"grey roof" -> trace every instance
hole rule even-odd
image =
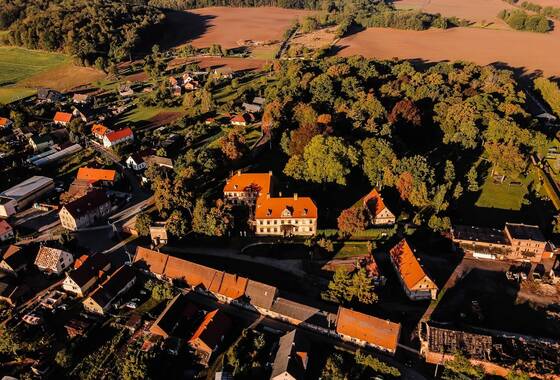
[[[30,139],[35,145],[39,145],[45,143],[50,143],[52,142],[52,138],[47,134],[43,134],[45,135],[33,135]]]
[[[489,228],[472,226],[456,225],[453,227],[452,234],[454,239],[459,240],[505,245],[509,243],[508,242],[504,234],[501,230]]]
[[[132,267],[127,265],[123,265],[113,273],[113,275],[97,288],[90,296],[97,304],[103,308],[105,308],[113,302],[113,301],[128,284],[136,280],[136,276]]]
[[[546,242],[546,240],[538,226],[521,224],[506,223],[506,229],[514,239],[525,240],[530,240],[542,242]]]
[[[306,322],[321,327],[328,328],[329,326],[330,314],[317,308],[302,304],[286,299],[278,297],[274,302],[271,308],[271,310],[279,314],[296,320],[302,322]]]
[[[0,197],[1,196],[17,200],[28,196],[38,190],[53,183],[53,179],[47,177],[41,176],[34,176],[0,193]]]
[[[274,362],[272,370],[271,379],[286,372],[296,379],[304,379],[307,365],[307,357],[309,349],[309,342],[303,337],[301,333],[296,330],[293,330],[280,338],[279,345]]]
[[[251,304],[265,309],[270,309],[272,305],[277,292],[277,288],[273,286],[249,279],[245,292],[245,296],[248,297]]]

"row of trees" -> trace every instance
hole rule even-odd
[[[528,31],[542,33],[546,33],[552,29],[552,23],[544,16],[540,14],[531,15],[524,11],[519,9],[513,10],[503,10],[498,13],[498,17],[506,22],[511,28],[518,30]]]
[[[538,4],[533,3],[531,2],[523,1],[520,5],[521,7],[530,11],[538,13],[543,15],[547,17],[550,17],[555,19],[560,20],[560,8],[556,7],[548,6],[544,7]]]
[[[548,104],[554,113],[560,118],[560,90],[559,86],[555,83],[543,77],[539,77],[534,80],[533,84],[535,89],[538,90],[542,97]]]
[[[398,368],[391,366],[384,362],[370,355],[363,353],[358,349],[354,356],[342,351],[336,351],[330,354],[321,373],[321,378],[332,380],[348,380],[372,378],[376,375],[386,375],[392,378],[400,378],[401,374]]]

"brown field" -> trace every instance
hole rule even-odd
[[[76,66],[72,64],[66,64],[32,76],[18,83],[18,85],[35,88],[44,87],[51,88],[60,91],[68,91],[74,88],[82,86],[102,79],[106,76],[104,73],[92,68]]]
[[[292,40],[291,44],[299,44],[315,49],[321,48],[330,45],[335,39],[336,27],[331,27],[322,29],[309,33],[297,36]]]
[[[174,12],[169,15],[169,22],[175,29],[172,36],[165,36],[168,41],[171,37],[177,43],[183,43],[188,42],[197,47],[207,47],[213,44],[219,44],[226,48],[231,48],[239,46],[238,41],[251,40],[255,42],[261,42],[281,39],[285,30],[297,19],[312,13],[312,11],[276,8],[270,7],[244,8],[211,7],[198,9],[187,12]]]
[[[342,39],[336,44],[339,49],[338,54],[343,56],[360,55],[371,58],[388,59],[396,58],[407,59],[417,59],[431,62],[464,60],[474,62],[482,65],[494,63],[501,63],[517,69],[530,72],[541,70],[548,76],[560,76],[560,66],[557,61],[560,56],[560,30],[556,29],[552,32],[545,34],[504,30],[495,30],[479,28],[457,28],[446,30],[433,29],[425,31],[418,31],[376,28],[370,28]]]
[[[191,58],[177,58],[171,61],[168,66],[168,69],[180,66],[185,64],[194,63],[198,64],[201,69],[217,68],[225,66],[231,67],[232,70],[237,71],[250,71],[262,69],[267,62],[267,60],[261,59],[239,58],[231,57],[195,57]]]
[[[160,113],[153,117],[148,120],[149,126],[150,127],[162,126],[163,125],[169,124],[182,117],[183,113],[179,112],[172,112],[166,111]]]

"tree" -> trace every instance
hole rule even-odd
[[[420,126],[422,121],[421,112],[419,108],[409,99],[404,99],[397,102],[388,116],[389,123],[395,124],[399,122],[403,122],[414,126]]]
[[[333,353],[328,357],[324,367],[321,374],[321,378],[328,380],[348,380],[348,377],[343,370],[344,362],[342,355],[339,353]]]
[[[326,74],[320,74],[311,81],[310,86],[310,91],[313,97],[313,100],[318,103],[330,103],[334,101],[334,87],[331,78]]]
[[[117,366],[120,375],[123,380],[141,380],[145,379],[149,380],[150,378],[148,375],[148,367],[146,358],[146,354],[133,347],[130,347],[127,352],[123,359],[119,360]]]
[[[0,330],[0,354],[7,355],[13,358],[17,357],[17,352],[20,350],[21,346],[19,338],[14,331],[10,330],[3,326]]]
[[[377,302],[378,298],[377,294],[374,291],[374,287],[372,281],[367,272],[365,268],[361,268],[353,274],[352,279],[352,288],[351,292],[354,298],[361,303],[366,304],[371,304]]]
[[[141,212],[143,213],[138,214],[136,218],[135,227],[138,232],[139,236],[147,236],[151,233],[150,232],[149,228],[153,222],[151,215],[147,213]]]
[[[286,166],[284,173],[295,178],[318,183],[336,183],[340,185],[346,185],[346,178],[353,166],[357,165],[359,154],[357,150],[352,146],[347,144],[342,138],[338,137],[322,136],[314,136],[304,149],[303,158],[296,156],[291,157]]]
[[[526,373],[522,371],[518,370],[511,370],[506,377],[506,380],[531,380],[531,377]]]
[[[245,140],[244,136],[236,130],[232,130],[224,137],[220,141],[220,147],[225,156],[229,159],[233,161],[239,159],[244,153],[246,151]]]
[[[485,374],[483,367],[478,365],[474,365],[464,356],[460,353],[456,352],[452,360],[448,360],[444,362],[445,369],[442,378],[446,380],[454,380],[463,377],[458,377],[458,375],[462,375],[466,376],[470,379],[476,380],[479,379],[483,379]]]
[[[367,214],[365,208],[361,204],[356,206],[351,207],[342,211],[337,220],[339,230],[344,234],[351,235],[365,230],[367,226]]]
[[[290,156],[299,155],[303,155],[304,150],[307,145],[315,136],[320,135],[321,132],[319,128],[316,124],[305,124],[291,132],[288,144],[288,153]]]
[[[189,225],[188,220],[180,210],[174,210],[169,217],[165,225],[167,232],[180,239],[185,237],[188,233]]]
[[[547,79],[542,77],[537,77],[533,82],[535,89],[539,91],[542,97],[547,103],[555,114],[560,118],[560,89],[557,84]]]
[[[362,168],[365,174],[369,179],[371,184],[379,188],[392,185],[394,181],[394,174],[392,169],[397,158],[390,143],[384,139],[368,138],[363,141],[361,146],[362,150]]]
[[[478,191],[479,189],[478,175],[476,166],[472,166],[469,170],[467,174],[468,190],[472,192]]]
[[[401,373],[397,368],[389,365],[370,355],[364,354],[358,349],[355,354],[354,359],[356,363],[370,368],[377,373],[385,374],[396,377],[400,377]]]
[[[158,301],[163,301],[171,299],[174,297],[174,290],[172,285],[168,282],[159,281],[155,280],[149,280],[145,285],[146,289],[151,290],[151,297]]]
[[[194,232],[209,236],[224,236],[229,228],[233,219],[229,206],[220,200],[216,202],[216,207],[208,208],[204,199],[200,198],[196,201],[193,215],[192,228]]]
[[[340,268],[335,271],[332,279],[328,285],[328,290],[323,293],[323,297],[329,300],[338,302],[351,301],[352,297],[351,290],[352,283],[352,279],[348,272],[344,268]]]
[[[518,147],[512,144],[490,143],[486,143],[484,147],[489,160],[494,165],[493,172],[497,170],[499,174],[516,178],[525,170],[527,163],[520,151]]]
[[[56,353],[55,360],[56,364],[61,367],[66,369],[70,367],[72,364],[73,356],[70,350],[66,348],[63,348]]]

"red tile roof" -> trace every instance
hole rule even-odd
[[[12,229],[12,228],[8,222],[4,220],[0,220],[0,236],[8,233],[13,230]]]
[[[244,114],[237,114],[230,119],[231,123],[247,123],[248,121],[248,117]]]
[[[391,249],[390,253],[391,257],[397,268],[403,281],[408,289],[412,289],[427,276],[418,261],[411,248],[405,238],[401,242]]]
[[[127,137],[133,136],[133,132],[129,127],[112,132],[108,133],[105,135],[110,142],[113,142],[121,140]]]
[[[91,132],[96,135],[103,136],[112,130],[103,125],[99,124],[94,124],[92,127]]]
[[[339,307],[337,316],[336,329],[337,333],[355,338],[392,352],[396,350],[400,333],[400,324],[389,321],[341,307]]]
[[[53,121],[57,122],[66,123],[70,122],[72,118],[72,114],[63,112],[56,112],[55,117],[54,115]]]
[[[255,214],[256,219],[298,218],[317,218],[318,213],[317,208],[312,199],[308,197],[296,197],[270,198],[266,196],[258,197]]]
[[[190,342],[197,340],[199,340],[212,349],[220,343],[222,337],[229,329],[231,325],[231,320],[222,312],[218,309],[207,313],[199,327],[198,327],[189,341]]]
[[[98,181],[115,181],[116,175],[116,171],[108,169],[100,169],[84,167],[80,167],[78,171],[76,179],[82,181],[86,181],[90,183],[94,183]]]
[[[381,196],[375,188],[372,191],[362,198],[363,203],[364,207],[368,208],[373,215],[377,216],[382,210],[386,208],[386,207]]]
[[[224,192],[231,192],[252,191],[257,192],[264,196],[270,192],[272,173],[244,173],[238,172],[228,179],[224,187]]]
[[[138,246],[136,252],[135,256],[133,260],[134,263],[139,262],[145,264],[152,273],[159,275],[163,274],[169,256],[165,254]]]
[[[8,119],[3,117],[0,117],[0,127],[4,127],[8,125],[8,124],[12,121]]]

